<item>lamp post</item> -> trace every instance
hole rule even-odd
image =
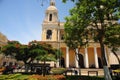
[[[61,67],[61,58],[60,45],[60,19],[58,22],[58,52],[59,50],[58,54],[59,58],[58,56],[59,62],[59,67]]]

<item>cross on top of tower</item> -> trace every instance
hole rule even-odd
[[[50,6],[55,6],[55,0],[50,0]]]

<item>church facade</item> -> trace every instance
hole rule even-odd
[[[50,0],[50,5],[46,10],[45,12],[45,16],[44,20],[42,24],[42,38],[41,42],[45,42],[52,45],[55,48],[60,49],[63,53],[63,54],[59,60],[58,66],[57,64],[58,68],[60,66],[69,68],[70,67],[74,67],[78,68],[80,66],[82,68],[102,68],[103,66],[102,67],[101,54],[100,47],[99,43],[96,43],[92,41],[90,42],[88,47],[85,47],[81,49],[78,56],[76,56],[74,51],[67,46],[64,42],[64,37],[63,39],[64,33],[64,23],[59,21],[58,12],[58,11],[55,5],[55,0]],[[106,57],[108,61],[107,62],[109,66],[111,61],[109,59],[110,51],[107,47],[105,47]],[[78,61],[76,57],[79,57],[79,59]]]

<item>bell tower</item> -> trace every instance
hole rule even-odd
[[[58,11],[55,5],[55,0],[50,0],[50,4],[48,8],[46,9],[45,13],[45,17],[43,21],[42,28],[42,41],[57,41],[58,39],[58,35],[57,37],[58,33]]]
[[[50,5],[47,9],[45,13],[45,17],[44,22],[57,22],[58,20],[58,11],[55,5],[55,0],[50,0]]]

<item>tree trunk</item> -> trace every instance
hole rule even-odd
[[[112,80],[110,73],[110,72],[107,66],[103,66],[104,72],[104,74],[105,80]]]
[[[109,69],[107,65],[107,61],[106,56],[105,49],[104,45],[102,41],[100,41],[101,51],[102,57],[101,55],[103,64],[104,74],[105,80],[112,80]]]
[[[81,66],[79,64],[79,57],[78,60],[76,56],[76,60],[78,61],[78,68],[79,70],[77,75],[81,75]],[[77,57],[79,53],[76,53],[78,54],[75,54]]]
[[[116,57],[119,63],[120,66],[120,60],[118,56],[114,50],[112,50],[112,51]]]
[[[29,66],[28,64],[25,64],[25,72],[28,72]]]
[[[77,48],[78,49],[77,47],[76,49],[75,49],[74,48],[75,54],[76,57],[75,57],[78,62],[78,66],[79,72],[78,70],[78,75],[81,75],[81,66],[79,64],[79,59],[78,54],[79,54],[79,50],[78,51],[76,50]]]
[[[23,60],[25,68],[25,72],[28,72],[28,64],[25,60],[24,62]]]

